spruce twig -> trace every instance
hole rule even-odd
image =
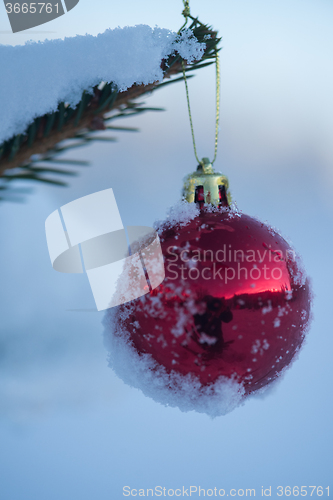
[[[183,76],[176,78],[171,78],[182,72],[182,58],[177,54],[162,62],[162,68],[165,81],[148,85],[135,85],[120,94],[112,82],[98,85],[94,88],[92,93],[83,92],[81,100],[74,109],[64,102],[60,103],[56,111],[37,118],[30,124],[24,134],[18,134],[0,145],[0,174],[4,183],[0,188],[0,200],[5,198],[4,194],[7,188],[15,179],[40,181],[58,185],[67,185],[58,179],[48,178],[47,174],[76,175],[71,171],[42,167],[39,163],[52,162],[80,166],[88,163],[75,160],[58,159],[58,155],[70,149],[81,147],[95,141],[104,141],[113,142],[115,138],[94,133],[106,130],[121,131],[119,130],[137,131],[137,129],[126,127],[118,127],[108,124],[119,118],[141,114],[148,111],[162,111],[164,108],[151,108],[135,101],[140,97],[166,85],[183,80]],[[185,60],[186,72],[200,69],[212,63],[220,40],[215,31],[194,19],[190,27],[198,41],[207,44],[203,58],[199,61],[189,64]]]

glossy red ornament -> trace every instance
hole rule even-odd
[[[301,346],[309,323],[310,307],[310,291],[309,284],[295,251],[276,231],[262,222],[229,208],[215,208],[204,206],[195,218],[182,225],[176,222],[162,226],[159,232],[165,263],[166,277],[162,284],[148,294],[127,305],[120,306],[113,314],[119,331],[126,331],[130,345],[140,355],[149,354],[166,373],[193,377],[200,382],[201,387],[209,387],[221,378],[237,381],[243,388],[243,396],[257,391],[276,379],[290,363]]]

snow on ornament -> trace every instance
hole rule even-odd
[[[309,325],[311,296],[309,282],[296,252],[278,232],[266,224],[237,210],[230,202],[227,178],[214,171],[208,160],[204,159],[196,172],[185,179],[184,200],[174,207],[166,220],[157,224],[156,229],[160,238],[165,267],[165,279],[159,286],[140,298],[107,311],[105,319],[105,341],[108,348],[110,365],[125,382],[142,390],[145,394],[166,405],[179,407],[183,411],[197,410],[213,417],[230,412],[249,395],[263,391],[283,373],[295,357],[302,344]]]

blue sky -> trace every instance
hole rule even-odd
[[[140,127],[140,133],[118,133],[115,144],[96,144],[67,155],[73,158],[92,161],[66,189],[37,185],[25,204],[3,203],[0,207],[1,229],[1,280],[0,373],[1,497],[7,500],[121,499],[123,485],[139,488],[197,486],[208,488],[255,488],[259,497],[262,487],[272,486],[272,498],[277,498],[276,486],[318,485],[332,487],[332,397],[330,296],[332,279],[333,168],[332,134],[333,40],[332,27],[333,4],[329,1],[238,1],[191,1],[192,13],[218,30],[223,37],[221,57],[221,113],[219,149],[215,167],[229,177],[232,195],[242,211],[268,221],[290,239],[302,256],[314,286],[314,324],[299,358],[272,394],[263,399],[255,398],[225,417],[212,420],[206,416],[163,407],[122,383],[108,367],[102,336],[102,313],[73,313],[69,309],[95,307],[86,276],[56,274],[49,262],[43,225],[47,216],[61,205],[83,195],[112,186],[125,225],[152,225],[179,197],[183,176],[195,169],[183,84],[172,85],[144,99],[148,105],[167,108],[165,112],[151,113],[119,124]],[[0,44],[11,44],[90,33],[96,34],[108,28],[144,23],[177,30],[181,24],[181,0],[133,2],[81,1],[70,13],[48,24],[22,34],[11,34],[4,8],[0,6]],[[189,82],[191,101],[199,156],[212,156],[214,145],[214,71],[210,68],[201,71]]]

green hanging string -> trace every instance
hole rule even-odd
[[[210,164],[214,164],[217,155],[218,141],[219,115],[220,109],[220,71],[218,51],[216,50],[215,54],[216,72],[216,109],[215,132],[215,140],[214,157]],[[195,157],[199,164],[202,164],[202,160],[199,160],[197,153],[194,131],[191,112],[189,94],[184,61],[182,61],[183,76],[185,83],[186,93],[188,109],[191,131],[194,151]],[[180,27],[179,33],[185,28],[189,17],[192,18],[190,13],[189,0],[183,0],[184,8],[182,14],[185,18],[185,22],[181,28]]]

